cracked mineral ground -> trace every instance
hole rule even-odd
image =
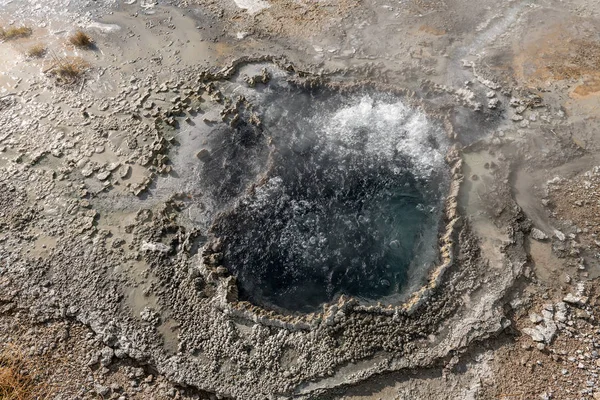
[[[0,0],[0,399],[237,399],[392,400],[435,399],[600,399],[600,3],[594,1],[340,0]]]

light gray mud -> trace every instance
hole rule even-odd
[[[101,2],[0,0],[0,26],[32,26],[32,36],[0,42],[0,343],[20,346],[26,355],[44,366],[39,373],[50,384],[53,398],[399,398],[597,398],[596,278],[599,274],[598,165],[600,138],[596,126],[599,84],[598,3],[585,0],[568,2],[486,1],[321,2],[257,1],[123,1]],[[260,111],[253,115],[252,93],[270,89],[262,67],[305,90],[330,90],[342,95],[368,90],[390,94],[438,128],[445,138],[443,169],[449,175],[439,210],[436,262],[411,278],[410,293],[382,303],[338,295],[309,314],[256,304],[239,296],[235,273],[221,265],[223,245],[210,229],[215,215],[230,209],[245,191],[262,187],[255,175],[224,203],[199,185],[211,134],[217,127],[260,126]],[[75,79],[57,79],[57,68],[79,56],[89,66]],[[67,38],[80,28],[95,40],[89,49],[74,48]],[[27,57],[27,49],[40,42],[48,49],[42,58]],[[242,162],[247,152],[227,161]]]

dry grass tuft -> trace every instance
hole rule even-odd
[[[92,38],[87,34],[84,32],[80,30],[79,30],[69,37],[69,42],[74,45],[74,46],[83,48],[92,46],[93,42]]]
[[[0,39],[5,40],[18,39],[16,38],[29,37],[32,33],[32,29],[28,27],[23,26],[19,27],[12,27],[5,29],[0,27]]]
[[[40,383],[32,372],[34,369],[32,364],[26,361],[21,352],[14,348],[10,347],[5,347],[0,353],[0,400],[29,400],[47,398],[49,394],[45,385]]]
[[[89,67],[89,63],[81,58],[79,57],[60,57],[56,55],[53,55],[54,65],[51,70],[51,73],[66,83],[73,83],[80,79],[85,72]]]
[[[46,46],[40,43],[39,43],[32,46],[28,49],[26,53],[28,57],[35,58],[40,58],[44,56],[46,54],[47,50]]]

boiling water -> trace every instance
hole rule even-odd
[[[397,97],[369,92],[344,95],[333,92],[309,92],[280,81],[262,90],[245,93],[257,106],[263,123],[259,129],[244,120],[235,128],[223,129],[213,136],[211,157],[204,167],[202,180],[218,203],[227,204],[213,221],[211,232],[225,241],[224,264],[238,279],[241,296],[261,305],[295,311],[311,311],[342,293],[369,300],[398,296],[412,282],[421,280],[437,255],[437,231],[446,179],[444,160],[445,148],[442,131],[421,112],[407,106]]]

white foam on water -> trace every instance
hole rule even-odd
[[[375,100],[366,94],[357,102],[348,105],[337,111],[332,115],[320,115],[324,133],[327,139],[326,145],[333,151],[344,151],[372,158],[379,162],[391,162],[399,154],[411,160],[414,168],[413,173],[421,178],[428,178],[435,172],[443,168],[445,150],[441,130],[430,123],[424,113],[408,107],[401,102],[387,103]],[[432,142],[432,137],[438,145],[437,149]]]

